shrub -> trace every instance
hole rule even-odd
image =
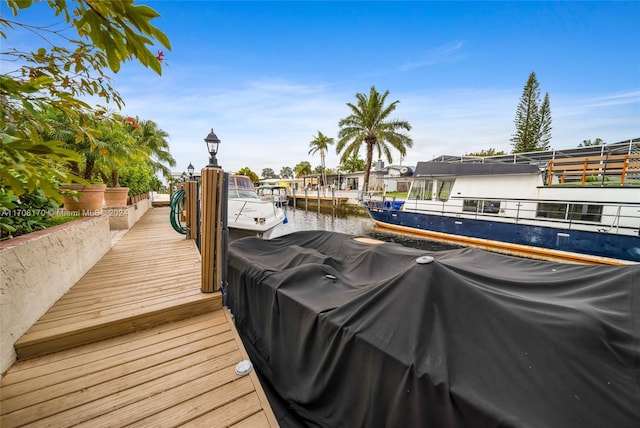
[[[129,188],[129,196],[133,196],[145,193],[151,190],[154,175],[146,165],[140,164],[136,164],[122,170],[120,177],[120,182],[121,186]]]
[[[46,228],[65,221],[54,216],[59,207],[56,202],[46,197],[42,191],[38,189],[33,192],[22,195],[19,198],[11,189],[5,188],[0,188],[0,241]]]

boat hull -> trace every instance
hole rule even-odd
[[[564,229],[519,223],[509,223],[403,211],[376,205],[367,207],[369,215],[379,227],[420,235],[441,241],[480,248],[515,255],[539,259],[599,264],[629,264],[640,263],[640,237],[613,234],[604,232],[596,232]]]
[[[231,240],[249,236],[257,236],[264,239],[269,239],[272,232],[279,225],[286,222],[286,215],[283,210],[272,202],[262,200],[257,198],[230,198],[228,204],[228,218],[227,222]]]

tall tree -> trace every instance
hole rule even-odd
[[[302,161],[296,165],[294,169],[295,175],[297,177],[299,177],[305,175],[311,174],[312,170],[312,168],[311,164],[307,161]]]
[[[254,172],[248,167],[242,167],[237,173],[237,174],[242,175],[244,175],[250,178],[250,179],[254,184],[259,182],[260,181],[258,175]]]
[[[261,175],[263,179],[269,179],[278,178],[273,169],[271,168],[263,168],[262,171]]]
[[[540,93],[539,84],[535,72],[531,72],[524,87],[522,95],[516,111],[516,116],[514,122],[516,127],[516,131],[511,140],[514,146],[513,153],[518,153],[543,150],[548,149],[551,137],[551,114],[549,96],[546,92],[544,102],[540,103]]]
[[[327,184],[326,177],[326,163],[325,163],[328,147],[334,143],[334,139],[323,134],[322,132],[318,131],[318,133],[310,143],[311,148],[308,154],[312,155],[319,152],[321,159],[321,164],[322,184],[325,185]]]
[[[361,146],[365,145],[366,159],[365,157],[363,190],[368,191],[370,170],[372,164],[374,148],[380,159],[384,155],[389,163],[393,162],[389,145],[398,150],[401,156],[406,156],[406,149],[412,147],[413,142],[406,132],[411,131],[411,125],[406,121],[390,118],[391,113],[395,110],[399,102],[398,100],[392,102],[388,105],[385,104],[389,91],[385,91],[381,96],[373,85],[368,96],[361,93],[356,94],[357,104],[346,103],[351,110],[351,114],[339,122],[340,129],[339,134],[339,140],[336,146],[336,153],[342,153],[341,163],[345,163],[353,153],[358,153]]]
[[[549,94],[545,93],[544,99],[539,111],[540,122],[538,136],[538,150],[547,150],[550,145],[552,124],[551,110],[550,105]]]
[[[137,127],[138,137],[138,141],[142,148],[147,152],[149,165],[153,168],[154,172],[161,171],[164,177],[171,177],[171,172],[170,167],[175,166],[176,162],[169,150],[169,134],[165,131],[159,128],[156,122],[149,120],[140,120],[136,119],[134,123]]]
[[[294,174],[292,169],[290,167],[286,166],[284,167],[282,167],[280,171],[280,177],[285,178],[294,178]]]

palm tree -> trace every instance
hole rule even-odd
[[[406,121],[388,118],[395,109],[399,101],[395,101],[385,107],[386,98],[389,94],[388,90],[381,96],[373,85],[368,96],[360,93],[356,94],[357,104],[346,103],[351,110],[351,114],[339,122],[340,130],[338,135],[340,139],[336,146],[336,153],[342,153],[341,163],[345,163],[350,156],[359,151],[360,146],[364,143],[366,148],[365,173],[363,187],[363,192],[368,190],[370,172],[373,156],[373,149],[377,149],[379,159],[384,154],[390,164],[392,159],[389,145],[399,151],[401,156],[406,156],[406,149],[412,147],[413,141],[404,131],[410,131],[412,126]]]
[[[294,168],[295,177],[302,177],[300,176],[311,174],[312,170],[311,164],[307,161],[301,161],[301,162],[297,164]]]
[[[119,176],[120,169],[135,162],[139,162],[144,163],[148,158],[145,148],[138,145],[134,134],[129,128],[126,121],[120,115],[114,115],[114,117],[100,121],[98,125],[100,140],[107,143],[108,150],[108,154],[99,164],[103,181],[111,187],[120,187]]]
[[[334,143],[334,139],[329,137],[318,131],[318,133],[310,143],[311,150],[307,153],[311,155],[319,152],[321,157],[322,177],[322,182],[326,187],[326,173],[325,158],[328,146]]]
[[[349,173],[353,173],[358,171],[362,171],[364,168],[364,160],[359,157],[359,152],[353,152],[351,156],[343,162],[340,167],[341,170]]]
[[[87,116],[82,118],[75,116],[68,115],[63,111],[48,107],[43,116],[47,126],[45,138],[62,141],[64,148],[76,152],[80,157],[79,161],[69,162],[67,166],[72,174],[87,181],[98,179],[100,163],[110,149],[108,143],[101,139],[101,135],[98,126],[102,119],[97,116]]]
[[[156,123],[150,120],[135,121],[138,126],[139,138],[138,142],[146,149],[149,156],[149,162],[154,171],[161,170],[165,178],[171,176],[170,167],[175,166],[176,162],[172,155],[170,154],[168,141],[169,135],[166,131],[160,129]]]

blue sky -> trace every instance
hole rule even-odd
[[[392,163],[410,165],[444,154],[458,155],[489,148],[510,152],[516,108],[530,72],[536,72],[542,96],[549,92],[553,124],[551,147],[557,149],[576,147],[582,140],[600,138],[609,144],[640,136],[640,2],[257,2],[163,1],[143,0],[163,16],[153,22],[170,37],[173,49],[164,51],[167,64],[161,77],[135,63],[127,64],[111,81],[127,103],[123,113],[152,120],[170,134],[171,151],[178,163],[176,171],[185,170],[190,161],[199,169],[208,162],[203,139],[212,127],[222,141],[218,161],[229,172],[247,166],[260,175],[263,168],[279,169],[307,160],[315,167],[320,164],[319,155],[309,156],[309,143],[319,131],[337,140],[339,120],[350,114],[346,102],[354,102],[356,93],[367,93],[373,84],[381,92],[390,90],[388,101],[400,100],[393,117],[411,122],[414,144],[402,161],[396,151]],[[327,167],[337,167],[340,159],[333,149],[327,156]]]

